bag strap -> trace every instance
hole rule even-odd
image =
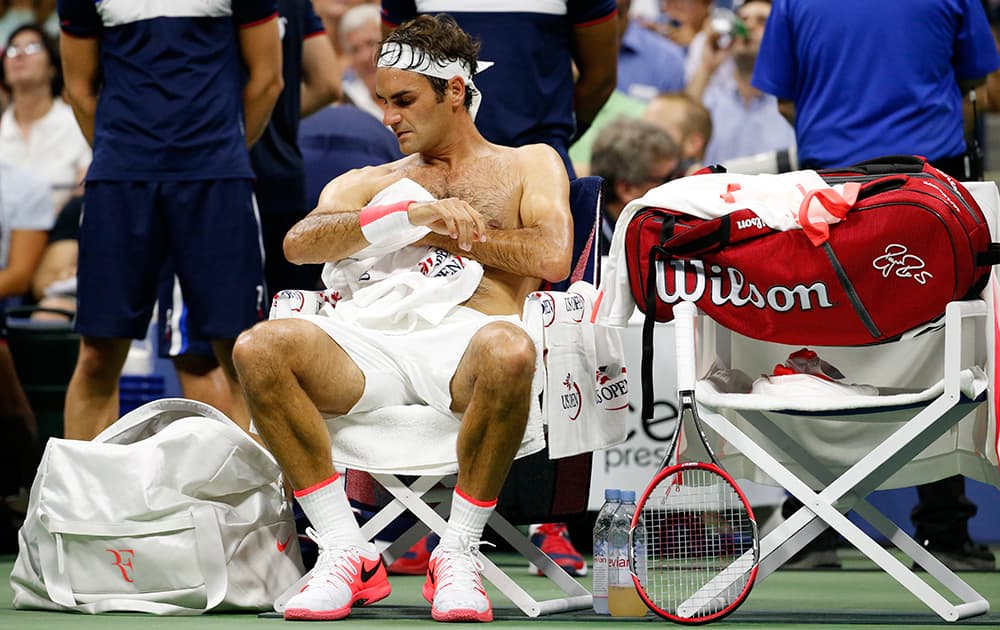
[[[912,155],[888,155],[860,162],[848,167],[821,169],[817,172],[822,176],[826,173],[838,173],[846,171],[854,172],[863,175],[879,175],[923,172],[927,162],[923,157]]]
[[[673,234],[676,222],[675,215],[665,214],[657,245],[651,246],[647,262],[648,266],[645,287],[645,314],[642,331],[642,347],[640,376],[641,380],[642,398],[641,418],[646,419],[652,418],[653,400],[653,335],[656,319],[656,305],[657,301],[656,288],[657,270],[656,263],[657,258],[662,257],[666,266],[673,255],[661,245]]]
[[[205,581],[205,606],[201,608],[186,607],[168,603],[122,597],[113,597],[90,603],[82,604],[78,602],[64,566],[63,531],[50,532],[48,540],[39,540],[39,549],[41,576],[51,601],[61,606],[92,614],[115,611],[143,612],[164,615],[193,615],[203,613],[219,605],[224,600],[228,586],[225,550],[218,521],[213,509],[205,504],[192,507],[187,518],[169,519],[159,531],[177,531],[181,528],[180,520],[187,520],[187,527],[195,531],[196,548],[189,551],[197,555],[199,568]],[[122,528],[114,527],[111,535],[126,535]],[[140,533],[152,533],[149,527],[139,527]],[[95,526],[86,531],[93,535],[97,533]]]
[[[975,256],[975,262],[976,266],[994,266],[1000,264],[1000,243],[995,242],[991,242],[986,251],[977,252]]]
[[[799,207],[798,218],[799,223],[806,235],[814,246],[819,246],[826,242],[829,237],[829,223],[820,219],[813,222],[813,215],[810,211],[810,207],[814,198],[828,212],[838,220],[843,220],[854,205],[860,191],[860,183],[850,182],[843,185],[843,195],[832,188],[824,188],[811,190],[806,193]]]

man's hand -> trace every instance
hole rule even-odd
[[[486,242],[486,224],[482,214],[466,202],[455,197],[427,202],[414,202],[408,206],[408,217],[411,224],[430,228],[435,234],[446,235],[458,242],[459,248],[470,252],[473,242]]]

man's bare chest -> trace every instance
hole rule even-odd
[[[450,171],[441,168],[419,167],[408,169],[404,176],[414,180],[438,199],[457,198],[465,201],[477,210],[489,218],[499,222],[501,227],[517,227],[522,189],[518,178],[510,174],[506,165],[489,161],[484,164],[478,164]]]

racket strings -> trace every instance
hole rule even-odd
[[[755,525],[742,499],[730,483],[715,472],[696,467],[666,476],[650,494],[642,510],[644,536],[635,536],[636,544],[645,546],[644,554],[636,548],[636,558],[645,558],[645,562],[638,561],[636,571],[651,601],[667,613],[686,618],[700,618],[718,613],[740,599],[752,576],[751,570],[756,563]]]

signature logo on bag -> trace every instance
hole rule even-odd
[[[885,254],[873,260],[873,267],[882,272],[883,278],[888,278],[891,273],[900,278],[913,278],[919,285],[925,285],[933,275],[928,271],[921,271],[926,266],[924,260],[917,256],[909,253],[906,246],[898,243],[893,243],[886,246]]]
[[[595,401],[597,405],[602,405],[606,411],[614,411],[628,408],[628,381],[626,375],[626,369],[623,365],[619,368],[617,377],[608,374],[609,366],[599,366],[595,372]]]
[[[135,556],[134,550],[130,549],[105,549],[114,556],[114,561],[112,564],[117,567],[120,571],[124,580],[129,583],[135,581],[131,578],[130,574],[134,569],[132,561]]]
[[[567,416],[570,421],[576,421],[581,413],[582,407],[582,401],[580,388],[572,378],[572,374],[568,373],[562,384],[568,392],[561,394],[560,399],[562,409],[567,412]]]
[[[707,274],[703,260],[671,260],[674,270],[672,288],[668,289],[664,261],[656,260],[656,288],[659,299],[668,304],[684,300],[696,302],[705,297],[707,289],[710,301],[717,306],[731,304],[736,307],[748,305],[760,309],[769,309],[779,312],[787,312],[792,310],[809,311],[815,308],[833,308],[826,285],[820,281],[810,285],[798,284],[792,287],[776,285],[763,289],[748,281],[739,269],[712,264]],[[689,288],[689,280],[694,280],[694,286]]]

